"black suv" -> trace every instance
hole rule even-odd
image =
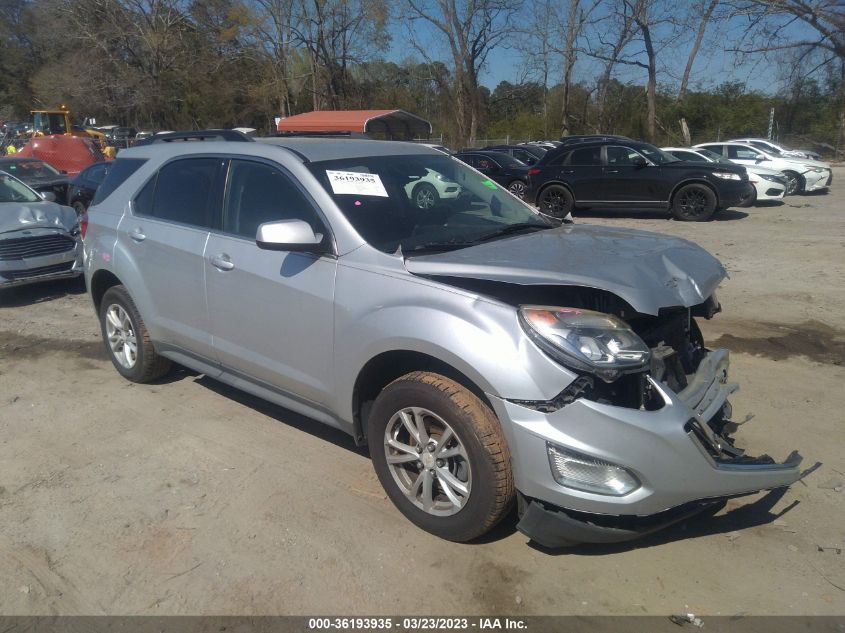
[[[543,213],[562,218],[577,208],[613,208],[629,210],[668,209],[676,219],[688,221],[708,220],[716,211],[738,204],[748,195],[750,186],[745,168],[739,165],[696,163],[685,162],[651,145],[637,141],[604,137],[596,140],[566,145],[549,152],[528,171],[529,179],[525,200],[537,205]]]

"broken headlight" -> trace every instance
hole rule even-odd
[[[650,361],[650,349],[628,325],[616,316],[582,309],[526,305],[519,308],[520,323],[531,339],[550,356],[565,366],[574,370],[592,373],[610,383],[624,373],[643,369]]]

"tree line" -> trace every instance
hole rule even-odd
[[[629,135],[658,142],[686,142],[683,119],[694,140],[767,133],[770,108],[774,108],[778,135],[816,143],[832,151],[845,145],[845,8],[840,0],[445,0],[0,0],[0,120],[26,119],[30,109],[66,104],[76,116],[146,129],[175,129],[243,126],[272,131],[274,118],[319,109],[403,108],[429,119],[452,147],[464,146],[485,138],[556,138],[562,135],[599,132]],[[488,88],[482,78],[495,64],[509,64],[513,78]],[[707,70],[707,64],[744,68],[744,73]],[[758,74],[752,90],[746,78]]]

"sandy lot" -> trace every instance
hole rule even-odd
[[[585,547],[556,555],[531,547],[510,518],[482,543],[458,546],[415,529],[384,497],[367,457],[346,436],[189,372],[175,372],[159,385],[132,385],[121,379],[104,354],[94,313],[80,283],[58,283],[0,292],[0,590],[0,614],[573,614],[845,614],[845,554],[826,547],[845,547],[845,492],[818,486],[845,477],[845,192],[845,168],[838,168],[831,194],[789,197],[784,205],[730,211],[709,224],[684,224],[652,216],[581,216],[577,221],[649,229],[691,238],[719,256],[732,275],[719,292],[724,312],[702,326],[710,344],[733,350],[733,376],[743,387],[733,400],[735,417],[756,414],[738,433],[739,445],[780,458],[799,448],[808,466],[819,460],[825,465],[788,491],[734,501],[716,517],[697,519],[640,542],[614,547]]]

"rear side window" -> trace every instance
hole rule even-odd
[[[593,166],[601,166],[601,146],[595,146],[593,147],[587,147],[574,150],[570,156],[569,163],[570,165]]]
[[[760,155],[756,150],[740,146],[728,145],[728,159],[749,160],[756,160]]]
[[[692,152],[678,151],[669,152],[680,160],[692,162],[702,162],[700,163],[708,162],[705,158],[697,154]]]
[[[224,160],[209,157],[178,160],[167,164],[161,168],[156,177],[148,183],[135,198],[134,205],[136,213],[172,222],[207,228],[217,228],[219,207],[214,201],[217,197],[219,177]]]
[[[311,204],[289,177],[278,169],[262,163],[237,160],[231,162],[230,175],[224,214],[223,231],[252,239],[256,237],[258,227],[263,223],[282,220],[297,219],[307,221],[316,233],[322,230],[321,223]]]
[[[723,145],[719,144],[710,144],[702,146],[711,151],[720,155],[724,155],[723,149]]]
[[[98,185],[102,184],[112,164],[111,162],[107,162],[103,163],[98,163],[83,172],[84,179]]]
[[[143,165],[147,159],[139,159],[125,158],[123,159],[116,159],[111,165],[96,192],[91,205],[99,204],[104,200]],[[95,177],[90,179],[96,182]]]

